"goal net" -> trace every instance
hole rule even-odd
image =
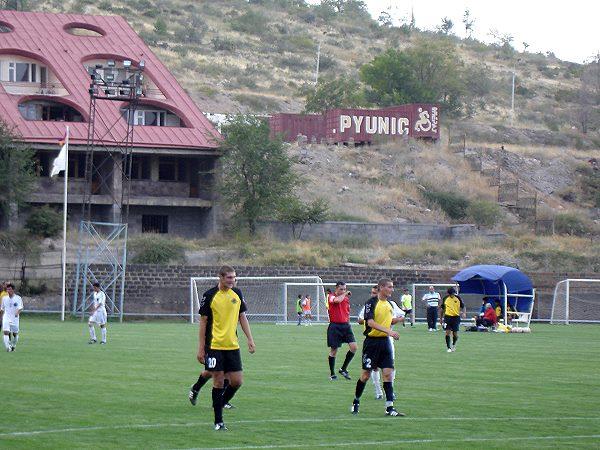
[[[237,277],[237,287],[241,290],[248,307],[247,317],[252,321],[273,322],[287,322],[289,318],[296,316],[295,301],[298,295],[312,295],[312,313],[315,318],[323,313],[325,292],[321,287],[323,283],[321,277],[314,275],[310,276],[284,276],[262,277]],[[204,292],[218,284],[218,277],[190,277],[190,322],[198,322],[199,318],[198,312],[200,300]],[[294,289],[286,286],[287,283],[299,283],[304,289],[299,288]],[[291,295],[291,301],[287,298]]]
[[[311,303],[313,320],[319,322],[329,322],[327,296],[328,291],[335,292],[335,283],[325,283],[321,282],[317,283],[287,282],[285,285],[287,314],[282,322],[286,323],[297,322],[296,304],[299,294],[302,298],[305,294],[309,294],[313,300]],[[377,284],[376,282],[372,283],[356,283],[348,282],[346,285],[350,300],[350,309],[351,319],[356,319],[362,307],[371,296],[371,288]],[[318,297],[313,295],[313,291]],[[318,299],[317,303],[314,299]]]
[[[568,324],[571,322],[596,323],[600,323],[600,279],[565,279],[556,284],[553,297],[551,316],[550,322],[554,324]]]

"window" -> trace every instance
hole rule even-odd
[[[131,177],[132,180],[146,180],[150,179],[150,162],[148,157],[133,156],[132,160]]]
[[[159,233],[163,234],[168,233],[168,215],[142,215],[142,233]]]
[[[47,69],[43,66],[39,66],[35,63],[13,62],[8,62],[8,80],[3,79],[3,81],[26,83],[36,83],[38,80],[38,68],[40,73],[40,83],[47,83]]]
[[[30,101],[19,104],[18,108],[23,118],[27,120],[57,121],[72,122],[83,122],[83,118],[81,114],[71,106],[56,102],[46,101]]]
[[[40,83],[42,87],[46,87],[47,85],[47,71],[46,67],[41,66],[40,69]]]
[[[180,126],[180,121],[178,117],[163,110],[136,110],[134,113],[134,125],[149,126]],[[127,119],[128,112],[125,108],[122,112],[123,117]]]
[[[159,181],[177,181],[177,164],[175,158],[159,158]]]
[[[26,63],[16,63],[16,81],[19,82],[29,82],[30,80],[30,64]]]

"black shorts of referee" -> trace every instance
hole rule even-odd
[[[350,323],[333,323],[333,322],[329,324],[327,331],[327,346],[331,348],[337,348],[341,347],[343,343],[351,343],[356,342]]]

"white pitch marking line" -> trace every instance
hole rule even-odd
[[[136,424],[105,426],[74,427],[55,429],[10,432],[0,433],[0,438],[5,437],[32,436],[36,435],[78,432],[132,429],[148,429],[174,427],[181,427],[204,426],[212,425],[212,422],[189,422],[185,423],[174,423]],[[565,421],[600,420],[600,417],[523,417],[514,416],[510,417],[403,417],[400,421],[512,421],[549,421],[560,420]],[[273,423],[314,423],[326,421],[381,421],[382,417],[359,417],[341,416],[343,417],[284,419],[246,420],[230,421],[226,422],[229,424],[250,424]]]
[[[412,439],[389,441],[373,441],[329,443],[309,444],[293,444],[233,447],[210,447],[211,450],[229,450],[252,449],[292,448],[304,448],[311,447],[315,448],[330,447],[340,447],[373,445],[418,444],[440,443],[447,442],[462,442],[466,443],[471,442],[511,441],[521,441],[526,440],[530,441],[543,440],[576,439],[600,438],[599,434],[594,435],[556,436],[539,436],[517,437],[510,437],[500,436],[492,438],[473,438],[451,439]],[[210,448],[196,448],[184,449],[187,450],[197,450],[208,449]]]

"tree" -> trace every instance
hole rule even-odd
[[[0,212],[5,217],[10,219],[15,212],[15,209],[26,202],[26,198],[31,191],[35,180],[34,167],[34,151],[19,141],[19,136],[4,122],[0,119]]]
[[[160,17],[155,21],[154,26],[154,31],[159,35],[163,36],[167,34],[167,24],[163,18],[161,17]]]
[[[377,20],[380,25],[387,28],[391,27],[393,25],[393,21],[391,16],[389,12],[385,11],[382,11],[379,16]]]
[[[301,92],[306,98],[305,112],[319,113],[329,109],[358,107],[364,105],[365,101],[362,95],[358,81],[351,78],[343,77],[329,79],[321,78],[315,87],[309,86],[301,88]]]
[[[501,33],[496,29],[491,29],[489,33],[494,40],[494,44],[501,49],[501,54],[506,58],[512,57],[514,50],[512,43],[514,39],[513,35],[506,33]]]
[[[470,39],[472,36],[475,20],[471,15],[470,9],[466,8],[463,15],[462,21],[464,25],[465,29],[465,32],[467,39]]]
[[[310,203],[305,203],[297,198],[293,198],[281,207],[278,216],[279,220],[292,225],[292,233],[294,238],[300,239],[305,225],[320,223],[326,220],[329,209],[329,205],[327,201],[321,198],[317,199]]]
[[[461,59],[456,55],[454,45],[446,40],[442,41],[422,39],[409,49],[403,50],[389,49],[360,68],[360,78],[369,88],[366,93],[367,100],[376,103],[381,106],[396,104],[426,102],[441,102],[447,111],[452,112],[456,111],[460,108],[463,86],[460,71]]]
[[[438,31],[439,32],[446,35],[449,35],[454,25],[452,20],[451,19],[447,17],[443,17],[442,19],[442,23],[437,27]]]
[[[232,206],[247,225],[250,234],[255,235],[257,221],[274,213],[290,197],[297,180],[292,170],[292,161],[286,153],[282,141],[277,139],[272,140],[268,137],[270,132],[267,122],[252,116],[237,115],[231,118],[230,122],[221,128],[225,137],[222,146],[224,154],[221,160],[222,166],[222,176],[219,182],[220,190],[225,202]]]

